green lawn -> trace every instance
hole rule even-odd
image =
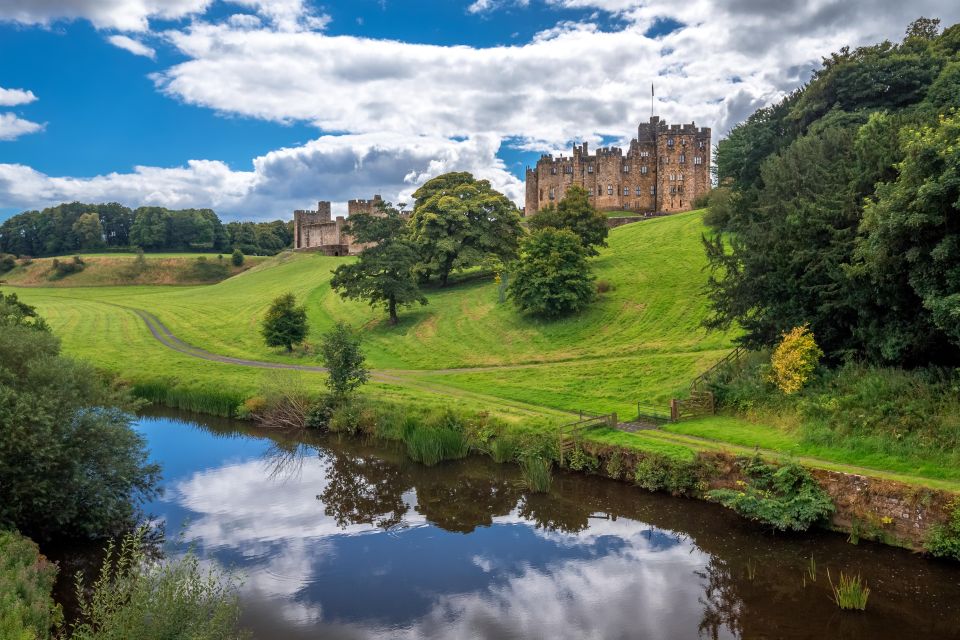
[[[730,351],[732,334],[705,331],[700,324],[707,312],[701,212],[690,212],[612,229],[608,246],[593,262],[597,278],[613,285],[586,313],[550,323],[520,316],[509,304],[497,304],[497,286],[489,279],[477,279],[443,289],[428,289],[429,306],[403,310],[400,326],[389,327],[382,312],[357,302],[344,302],[329,287],[330,272],[345,260],[311,253],[284,253],[216,285],[179,287],[147,286],[16,289],[24,301],[37,306],[63,341],[66,351],[140,384],[158,380],[181,389],[227,393],[241,399],[255,394],[281,374],[319,388],[323,373],[278,373],[201,360],[175,352],[157,342],[130,308],[144,309],[157,316],[179,339],[217,354],[247,359],[316,365],[311,346],[334,321],[342,320],[362,330],[369,363],[379,374],[366,393],[386,399],[490,411],[522,429],[549,430],[569,420],[578,409],[599,413],[614,411],[629,420],[638,402],[663,404],[686,389],[690,380]],[[818,449],[804,444],[798,435],[738,418],[716,417],[672,425],[664,432],[596,432],[589,436],[599,441],[680,456],[699,449],[726,448],[741,454],[757,446],[768,451],[818,459],[823,466],[847,464],[950,483],[960,480],[960,473],[933,463],[913,466],[896,459],[845,449]],[[292,291],[307,307],[311,328],[307,352],[291,355],[264,347],[258,325],[273,296]]]

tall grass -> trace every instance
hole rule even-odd
[[[413,425],[404,436],[409,456],[415,461],[431,466],[443,460],[464,458],[470,452],[469,442],[465,434],[461,431],[449,428],[436,428],[427,426]]]
[[[197,413],[202,413],[226,417],[233,417],[236,409],[245,399],[243,395],[232,391],[178,386],[173,382],[162,380],[148,380],[133,383],[131,389],[134,396],[153,403]]]
[[[510,462],[516,459],[518,450],[517,443],[509,437],[501,435],[492,440],[489,446],[490,455],[493,460],[499,464]]]
[[[526,456],[521,458],[520,462],[522,474],[526,485],[529,490],[535,493],[545,493],[549,491],[552,485],[552,461],[543,457],[535,456]]]
[[[837,585],[833,583],[828,569],[827,576],[834,594],[834,598],[838,607],[845,610],[865,610],[870,592],[870,590],[859,574],[852,576],[848,576],[841,571]]]

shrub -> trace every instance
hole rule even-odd
[[[816,343],[813,334],[805,324],[801,327],[796,327],[783,335],[771,358],[771,376],[773,381],[782,392],[789,395],[798,392],[809,380],[816,368],[823,352]]]
[[[933,527],[925,543],[926,550],[934,556],[950,558],[960,561],[960,497],[952,502],[950,506],[951,512],[950,517],[946,523]]]
[[[623,470],[623,458],[622,454],[619,450],[615,450],[607,459],[605,468],[608,476],[615,479],[619,479],[621,477]]]
[[[521,469],[525,484],[530,491],[536,493],[545,493],[549,491],[552,485],[552,460],[539,456],[525,456],[520,459]]]
[[[0,382],[0,520],[0,527],[15,528],[37,539],[73,536],[96,538],[112,535],[131,526],[138,516],[137,505],[154,497],[160,468],[150,462],[144,439],[131,426],[134,416],[123,409],[135,406],[126,391],[112,386],[89,366],[61,356],[59,341],[27,314],[19,316],[4,309],[16,309],[5,296],[0,298]]]
[[[158,640],[170,638],[190,638],[194,640],[230,640],[248,636],[239,629],[239,599],[237,593],[238,581],[233,575],[212,569],[205,571],[201,569],[198,558],[191,552],[182,558],[161,563],[151,561],[144,547],[142,530],[125,537],[118,550],[112,543],[108,546],[101,570],[89,591],[85,588],[81,573],[75,578],[80,621],[73,626],[70,640],[124,640],[130,638],[141,640]]]
[[[16,256],[10,254],[0,253],[0,275],[8,272],[12,270],[16,267]]]
[[[373,409],[356,400],[351,400],[338,403],[329,410],[330,414],[327,425],[330,431],[355,435],[359,433],[372,434],[376,431],[377,416]]]
[[[185,280],[189,281],[210,282],[217,282],[228,277],[229,273],[227,266],[221,263],[209,260],[204,256],[199,256],[191,264],[183,269],[181,277]]]
[[[82,272],[85,268],[86,264],[79,256],[73,256],[72,260],[64,262],[56,258],[52,259],[51,268],[50,279],[60,279],[76,273]]]
[[[16,533],[0,531],[0,638],[15,640],[31,640],[49,637],[50,632],[62,619],[60,609],[54,602],[51,595],[58,567],[40,554],[36,544]]]
[[[642,488],[652,491],[667,491],[676,495],[687,493],[697,486],[698,477],[695,463],[677,460],[662,455],[652,454],[647,454],[637,462],[633,477],[635,483]]]
[[[239,267],[243,265],[245,261],[245,257],[243,253],[239,248],[235,248],[232,253],[231,258],[231,262],[234,267]]]
[[[599,469],[600,463],[599,459],[591,455],[578,444],[576,444],[568,459],[567,466],[572,470],[588,472],[593,472]]]
[[[835,510],[830,498],[806,469],[794,462],[777,467],[764,463],[758,456],[748,460],[740,460],[738,464],[749,482],[741,481],[739,489],[720,489],[709,491],[707,496],[747,518],[765,523],[778,530],[805,531],[814,523],[823,520]]]
[[[344,322],[337,322],[331,330],[324,334],[321,345],[321,353],[323,364],[328,370],[327,386],[334,398],[341,399],[348,395],[367,382],[369,378],[369,372],[365,365],[365,357],[360,348],[360,339]]]
[[[503,435],[499,435],[491,441],[489,446],[490,454],[494,461],[501,464],[512,461],[516,459],[518,450],[517,443],[509,437]]]
[[[271,304],[263,320],[261,332],[267,345],[271,347],[285,347],[288,351],[292,351],[293,346],[303,341],[308,332],[306,311],[304,307],[296,305],[296,297],[291,293],[276,297]]]
[[[589,265],[587,261],[587,251],[573,232],[566,230],[558,230],[548,227],[534,233],[524,241],[520,258],[514,271],[514,277],[508,288],[508,293],[518,310],[532,315],[551,318],[576,312],[586,307],[596,296]]]
[[[596,283],[596,287],[597,293],[601,294],[609,292],[614,290],[616,288],[609,281],[605,280],[598,280]]]

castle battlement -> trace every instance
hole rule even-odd
[[[637,126],[637,137],[631,140],[627,149],[615,146],[601,147],[591,154],[587,143],[573,146],[572,157],[543,154],[534,167],[527,167],[525,215],[533,215],[542,208],[558,202],[571,185],[581,186],[586,190],[597,209],[607,211],[618,210],[642,213],[662,213],[686,210],[692,207],[693,200],[710,190],[710,127],[696,127],[695,122],[684,124],[669,124],[655,116]]]

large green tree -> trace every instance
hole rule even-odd
[[[359,243],[370,243],[363,249],[355,262],[341,265],[334,271],[330,286],[344,298],[368,301],[372,307],[381,306],[387,310],[391,324],[398,324],[398,307],[418,303],[424,305],[428,302],[420,291],[414,271],[418,258],[415,246],[411,239],[406,219],[399,211],[388,203],[382,203],[377,214],[355,214],[348,219],[345,231]]]
[[[99,216],[96,212],[90,212],[81,215],[72,226],[72,230],[76,235],[78,240],[79,248],[85,250],[100,248],[104,245],[103,236],[103,230]]]
[[[530,235],[524,240],[520,256],[513,270],[513,279],[508,288],[508,295],[519,310],[532,315],[551,318],[579,311],[588,305],[596,295],[586,250],[578,237],[572,231],[546,228]]]
[[[590,256],[598,255],[597,247],[605,247],[608,230],[606,217],[596,209],[590,201],[588,191],[582,187],[574,185],[569,188],[557,206],[549,205],[531,217],[528,226],[533,230],[548,228],[571,230],[581,241]]]
[[[273,347],[282,347],[291,352],[294,345],[301,343],[306,337],[308,332],[307,315],[304,307],[297,305],[295,296],[290,292],[274,299],[264,317],[261,328],[261,333],[267,345]]]
[[[419,256],[418,271],[427,277],[436,276],[443,287],[447,284],[450,273],[455,269],[477,265],[490,256],[507,261],[516,255],[519,239],[522,233],[519,212],[511,200],[491,187],[489,181],[475,179],[469,172],[455,172],[439,176],[428,181],[414,193],[415,205],[410,222],[411,237]]]

